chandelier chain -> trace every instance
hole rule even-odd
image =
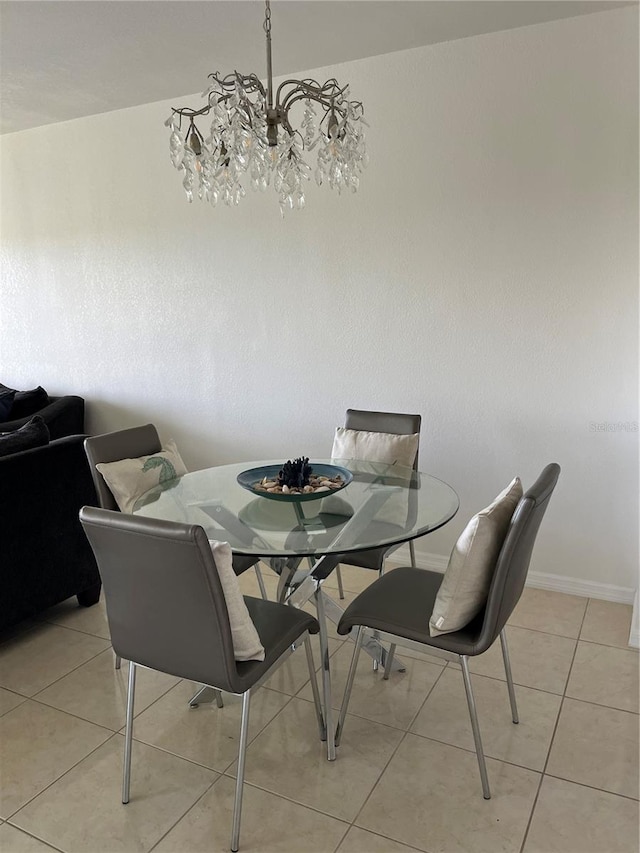
[[[265,33],[269,36],[271,32],[271,13],[270,4],[269,0],[265,0],[265,18],[263,26]]]

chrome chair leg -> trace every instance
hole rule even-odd
[[[333,716],[331,692],[331,677],[330,672],[327,629],[325,607],[321,585],[317,582],[314,596],[319,626],[319,634],[321,654],[321,662],[324,718],[326,731],[327,749],[327,757],[329,761],[335,761],[335,745],[333,725]]]
[[[416,559],[415,554],[414,541],[410,539],[409,543],[410,559],[411,566],[416,569]]]
[[[378,632],[374,631],[373,633],[373,637],[378,643],[378,650],[377,655],[373,658],[373,662],[372,667],[374,672],[377,672],[381,663],[384,664],[384,650],[379,640],[379,636]],[[385,571],[384,562],[378,572],[378,577],[381,578]]]
[[[396,648],[396,644],[394,643],[390,645],[389,651],[386,653],[385,666],[384,671],[383,680],[388,680],[392,669],[395,652]]]
[[[133,722],[134,701],[136,674],[136,665],[133,661],[129,661],[129,669],[127,698],[126,717],[125,744],[122,794],[122,803],[126,805],[129,801],[130,789],[131,761]]]
[[[251,691],[249,690],[243,694],[240,736],[237,773],[232,827],[231,850],[233,853],[237,853],[239,846],[240,827],[241,817],[245,762],[248,737],[248,731]]]
[[[321,741],[326,741],[326,730],[319,692],[310,638],[308,636],[304,643],[314,703],[318,724]]]
[[[118,670],[121,668],[121,657],[117,655],[115,655],[115,669]]]
[[[254,567],[262,599],[264,600],[268,600],[268,596],[259,564],[260,563],[256,563]]]
[[[224,707],[224,704],[222,694],[220,690],[216,689],[214,689],[214,693],[216,701],[217,707],[220,709]]]
[[[342,732],[355,676],[364,632],[363,626],[359,626],[356,637],[354,650],[347,679],[335,735],[335,746],[339,745]]]
[[[512,675],[505,627],[500,633],[500,639],[507,683],[512,715],[512,720],[514,724],[518,724],[519,720],[515,692]]]
[[[473,694],[468,664],[468,659],[466,655],[459,655],[462,670],[465,689],[471,721],[478,763],[482,783],[483,797],[490,800],[491,796],[483,750],[475,702]]]
[[[335,569],[337,584],[338,585],[339,597],[342,601],[344,598],[344,592],[342,580],[341,573],[340,565],[338,564]]]

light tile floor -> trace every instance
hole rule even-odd
[[[343,739],[335,763],[328,763],[318,737],[304,655],[295,654],[255,697],[251,719],[241,842],[241,851],[341,853],[638,853],[638,653],[627,647],[631,607],[527,588],[513,615],[509,635],[521,724],[512,725],[499,647],[471,663],[493,797],[483,801],[459,666],[425,654],[403,654],[407,669],[384,683],[362,656]],[[194,684],[143,670],[138,680],[131,802],[123,807],[120,794],[127,665],[115,671],[103,601],[89,609],[78,608],[73,598],[0,638],[0,850],[4,853],[121,853],[226,851],[229,842],[239,718],[238,701],[227,696],[223,711],[213,705],[191,710],[186,705]],[[337,708],[350,660],[351,644],[331,630],[330,650]],[[347,601],[373,578],[366,570],[342,567]],[[258,594],[251,571],[240,580],[246,594]],[[268,591],[273,598],[277,584],[265,568]],[[333,576],[326,589],[337,597]]]

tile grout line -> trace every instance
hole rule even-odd
[[[68,716],[75,720],[91,725],[104,730],[110,733],[110,735],[118,734],[119,730],[114,730],[103,724],[92,721],[78,715],[70,711],[58,708],[54,706],[46,704],[46,703],[34,697],[26,701],[36,702],[39,706]]]
[[[545,778],[546,772],[563,708],[567,689],[571,675],[577,652],[579,641],[579,637],[583,627],[586,616],[588,605],[588,599],[587,599],[575,645],[570,666],[567,675],[557,716],[552,735],[550,740],[546,758],[540,777],[538,786],[525,831],[520,849],[520,853],[524,853],[524,849],[526,844],[534,814],[537,806],[543,782]]]
[[[154,748],[195,765],[219,774],[226,775],[228,771],[233,765],[237,761],[237,757],[232,759],[222,770],[218,770],[181,755],[161,746],[134,737],[133,740],[148,746]],[[294,697],[281,693],[282,696],[287,696],[287,700],[283,706],[275,713],[273,717],[264,724],[255,735],[247,742],[247,749],[258,737],[279,715],[289,704]],[[220,712],[224,712],[224,708],[216,710]],[[197,711],[197,709],[192,710]]]
[[[416,711],[409,723],[407,728],[403,733],[396,747],[393,749],[392,753],[382,769],[362,805],[351,822],[350,828],[354,826],[360,815],[366,806],[373,793],[377,787],[383,775],[408,735],[412,726],[441,678],[446,666],[441,668],[441,670],[418,709]],[[403,843],[396,839],[391,839],[399,843]],[[429,853],[425,850],[421,853]]]
[[[400,842],[388,836],[383,835],[379,832],[375,832],[372,830],[351,824],[336,848],[334,849],[333,853],[339,853],[340,847],[344,841],[347,835],[352,829],[356,829],[368,833],[384,840],[389,841],[394,844],[400,844],[417,853],[429,853],[429,851],[419,848],[405,842]]]
[[[108,640],[106,641],[111,642],[111,637],[107,638],[84,629],[54,621],[43,619],[37,621],[37,625],[51,625],[69,630],[99,639]]]
[[[308,810],[346,825],[348,830],[350,826],[349,822],[346,818],[342,818],[330,813],[321,811],[317,806],[294,799],[292,797],[282,793],[278,793],[255,782],[249,782],[245,780],[244,784],[255,789],[263,792],[292,804]],[[225,773],[220,776],[223,778],[235,781],[235,777]]]
[[[570,784],[575,785],[614,797],[618,797],[632,802],[638,804],[640,801],[637,797],[612,791],[594,786],[583,782],[577,782],[571,779],[567,779],[558,775],[545,772],[546,777],[570,783]]]
[[[81,763],[114,738],[118,736],[114,731],[103,742],[99,744],[76,762],[59,776],[54,779],[41,790],[24,803],[7,818],[4,819],[9,823],[22,810],[55,784],[61,780]],[[22,829],[16,824],[12,824],[18,828]]]
[[[63,849],[58,847],[51,842],[47,841],[27,830],[12,823],[8,819],[4,822],[9,826],[16,830],[25,834],[37,841],[45,844],[53,850],[59,853],[66,853]],[[5,849],[4,853],[9,853],[11,852]]]
[[[111,648],[110,641],[102,640],[109,643],[108,647],[95,654],[83,661],[48,684],[36,691],[36,692],[32,695],[25,698],[34,699],[47,689],[78,670],[86,664],[90,663],[102,654],[103,654]],[[0,685],[6,689],[10,689],[1,684]]]
[[[177,819],[161,837],[149,847],[145,853],[151,853],[173,830],[179,822],[183,820],[190,811],[209,793],[215,784],[219,782],[223,778],[223,774],[219,774],[195,801],[192,805],[188,807],[184,813],[180,815]]]
[[[579,702],[620,711],[636,715],[640,715],[640,711],[634,711],[611,705],[605,705],[603,703],[571,696],[566,696],[566,698]],[[529,690],[533,690],[551,696],[563,698],[565,693],[557,693],[540,687],[536,687],[518,682],[514,679],[514,686]],[[489,675],[472,671],[473,678],[481,678],[490,679],[506,685],[506,679],[502,679],[496,676]],[[459,667],[452,667],[450,671],[460,671]],[[568,684],[569,674],[567,677],[567,686]]]

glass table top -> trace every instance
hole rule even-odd
[[[149,490],[135,505],[134,514],[186,523],[202,525],[209,539],[228,541],[235,553],[267,557],[282,556],[316,556],[362,550],[379,546],[398,544],[426,534],[442,526],[454,516],[459,506],[458,496],[449,485],[427,474],[398,466],[357,460],[311,460],[311,465],[340,465],[353,473],[353,480],[338,492],[319,495],[315,500],[284,502],[264,498],[237,483],[237,476],[254,467],[283,464],[277,461],[234,463],[193,472]]]

